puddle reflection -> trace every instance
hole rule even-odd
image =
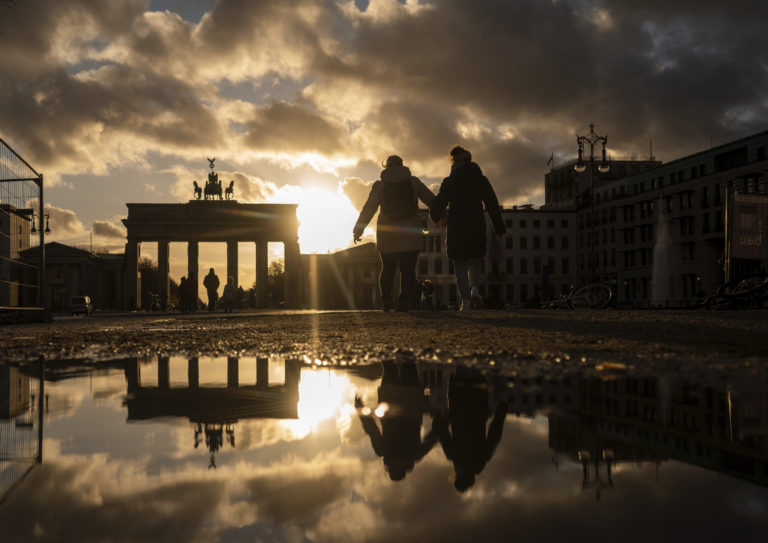
[[[659,518],[668,529],[709,539],[730,534],[738,527],[740,541],[758,540],[768,524],[768,393],[762,381],[737,375],[696,381],[678,376],[621,374],[594,377],[574,372],[553,376],[485,373],[465,367],[424,362],[392,361],[369,367],[322,367],[303,360],[281,358],[183,358],[163,356],[98,363],[47,362],[42,365],[0,365],[0,525],[13,541],[26,541],[35,533],[49,540],[85,539],[222,540],[417,540],[426,537],[457,541],[482,535],[491,539],[514,536],[557,541],[567,528],[571,540],[589,539],[590,523],[599,520],[605,533],[624,533],[639,511]],[[630,541],[651,537],[652,527],[638,526]],[[125,533],[115,537],[115,514],[125,521]]]

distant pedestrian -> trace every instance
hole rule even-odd
[[[380,209],[377,227],[377,248],[380,254],[382,268],[379,280],[384,311],[395,309],[399,311],[408,311],[416,278],[416,263],[422,243],[424,225],[418,210],[419,199],[429,207],[435,196],[418,178],[411,175],[410,169],[404,166],[402,158],[394,155],[387,158],[379,180],[374,183],[353,229],[353,236],[355,243],[360,240],[364,230],[376,211]],[[395,270],[399,266],[400,273],[400,292],[396,306],[392,294]]]
[[[224,308],[224,312],[231,313],[235,304],[236,294],[236,288],[234,283],[234,279],[232,276],[228,276],[227,284],[225,286],[222,295],[222,301]]]
[[[481,265],[487,250],[485,209],[488,213],[496,235],[501,236],[506,232],[497,198],[489,181],[483,174],[481,169],[472,159],[469,151],[459,146],[455,146],[450,150],[451,173],[442,183],[438,194],[434,199],[430,208],[430,215],[435,222],[441,221],[447,207],[447,255],[453,260],[458,289],[461,297],[461,311],[469,311],[472,306],[479,307],[483,304],[479,289]]]
[[[186,292],[187,288],[186,286],[187,278],[182,276],[179,283],[178,290],[178,307],[179,311],[183,314],[187,313],[188,308],[188,304],[186,296]]]
[[[203,284],[207,291],[208,301],[208,311],[213,312],[217,303],[218,295],[218,288],[220,284],[219,277],[214,273],[214,268],[210,268],[209,272],[204,279]]]

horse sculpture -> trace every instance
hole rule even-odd
[[[229,200],[233,198],[234,190],[233,192],[234,180],[231,180],[228,186],[225,190],[225,199]]]
[[[193,180],[195,200],[200,200],[202,196],[202,188],[198,185],[196,179],[194,182]]]

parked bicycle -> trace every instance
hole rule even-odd
[[[614,294],[610,286],[604,283],[592,283],[576,289],[572,289],[567,295],[562,295],[558,298],[542,301],[542,308],[556,309],[560,308],[577,310],[598,309],[603,309],[609,306],[613,298]]]
[[[762,273],[738,280],[731,281],[722,285],[716,290],[715,294],[704,299],[700,306],[707,309],[737,309],[760,308],[768,307],[768,273]]]

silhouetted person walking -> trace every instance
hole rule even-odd
[[[377,415],[374,410],[365,409],[361,398],[356,395],[355,404],[363,427],[370,438],[375,453],[382,458],[386,470],[391,480],[396,481],[402,480],[413,468],[415,464],[429,452],[437,441],[437,434],[431,430],[421,441],[422,415],[425,403],[424,389],[419,383],[415,362],[403,362],[399,371],[396,362],[386,360],[383,364],[383,373],[378,393],[378,404],[389,406],[386,411]],[[381,430],[377,424],[376,418],[380,420]]]
[[[187,285],[186,287],[187,278],[184,276],[182,276],[179,283],[178,290],[179,309],[180,313],[185,314],[187,311],[188,306],[187,295]]]
[[[234,278],[230,275],[227,280],[227,283],[224,288],[222,295],[222,303],[223,303],[225,312],[231,313],[235,304],[236,296],[236,288],[234,282]]]
[[[208,301],[208,311],[213,313],[218,297],[218,288],[220,284],[219,277],[215,275],[214,268],[210,268],[209,272],[204,279],[203,284],[207,291]]]
[[[442,415],[435,418],[433,426],[438,433],[445,457],[453,462],[455,471],[453,479],[454,487],[460,492],[465,492],[474,482],[492,456],[501,438],[508,405],[505,398],[497,404],[491,423],[486,429],[489,416],[489,392],[484,378],[480,375],[474,375],[468,370],[466,375],[456,374],[451,380],[448,396],[449,406],[448,421]]]
[[[382,263],[382,268],[379,280],[384,310],[407,311],[410,306],[412,293],[416,278],[415,270],[418,254],[421,247],[424,226],[418,213],[418,201],[420,200],[429,207],[435,196],[419,179],[413,176],[400,157],[394,155],[387,158],[380,180],[374,183],[353,229],[353,236],[355,243],[359,241],[365,228],[380,207],[377,228],[377,246]],[[400,272],[400,293],[396,307],[392,295],[395,270],[398,265]]]
[[[438,194],[430,207],[430,217],[436,222],[441,220],[446,209],[448,209],[447,224],[447,254],[453,260],[458,289],[461,297],[461,311],[468,311],[472,306],[479,307],[483,302],[478,288],[482,261],[487,251],[486,222],[483,210],[488,211],[494,230],[499,237],[506,232],[497,198],[489,181],[483,174],[479,166],[471,160],[471,153],[458,145],[449,151],[452,164],[450,175],[443,180]]]

